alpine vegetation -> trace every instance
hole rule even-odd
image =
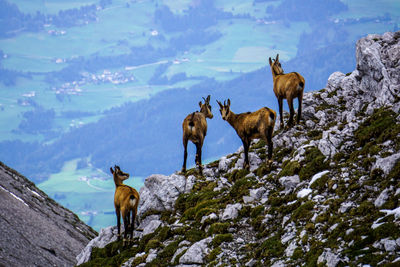
[[[357,68],[352,72],[347,74],[336,72],[329,77],[326,87],[322,90],[304,93],[302,121],[285,131],[277,124],[272,138],[274,159],[269,167],[262,161],[267,158],[269,147],[264,140],[254,141],[247,149],[240,147],[236,152],[204,166],[202,175],[189,169],[185,176],[175,173],[170,176],[154,175],[146,178],[145,185],[140,191],[141,197],[139,207],[138,226],[134,231],[134,245],[124,246],[116,238],[115,225],[105,229],[77,257],[82,266],[303,266],[397,266],[400,262],[400,114],[400,65],[400,32],[368,36],[358,41],[356,47]],[[220,105],[222,115],[229,118],[229,102]],[[250,168],[242,168],[246,161]]]

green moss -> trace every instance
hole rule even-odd
[[[218,234],[222,234],[226,233],[230,225],[231,224],[227,222],[223,223],[217,222],[213,224],[211,224],[209,229],[208,231],[208,235]]]
[[[315,203],[312,201],[308,201],[306,202],[300,206],[295,210],[294,211],[292,215],[292,219],[293,221],[297,221],[302,220],[307,221],[312,218],[312,213],[311,211],[313,210],[314,206]]]
[[[308,131],[307,134],[308,137],[314,140],[318,140],[322,138],[322,131],[318,130],[310,130],[312,131]]]
[[[300,169],[301,169],[300,164],[299,162],[295,161],[288,161],[290,160],[286,161],[282,164],[282,169],[278,175],[277,179],[278,178],[285,176],[292,176],[299,173]]]
[[[195,227],[192,228],[185,232],[185,239],[193,243],[196,242],[197,242],[205,238],[206,237],[206,233],[202,230]]]
[[[145,248],[145,252],[148,253],[150,249],[153,249],[158,248],[162,246],[161,242],[157,239],[152,239],[148,241]]]
[[[265,141],[261,139],[259,141],[252,146],[250,147],[253,149],[258,149],[263,148],[267,145]]]
[[[278,236],[275,236],[270,238],[263,242],[259,248],[257,249],[255,253],[257,258],[259,258],[263,257],[267,260],[268,260],[274,257],[278,257],[282,256],[284,252],[284,248]]]
[[[194,207],[203,201],[213,199],[220,193],[214,191],[207,187],[206,187],[201,191],[193,191],[190,193],[184,194],[180,194],[176,202],[175,203],[175,208],[177,211],[184,212],[188,209]],[[191,215],[195,215],[196,212],[195,212]]]
[[[240,179],[244,177],[248,174],[249,174],[249,171],[245,169],[236,169],[229,173],[225,176],[230,183],[235,182],[235,181]]]
[[[249,195],[249,188],[250,188],[257,184],[257,182],[254,177],[243,177],[236,181],[231,188],[231,189],[227,197],[225,198],[226,202],[243,202],[243,196],[248,195]]]
[[[301,180],[304,180],[309,179],[315,174],[329,168],[329,162],[325,161],[325,157],[317,147],[310,147],[306,149],[304,163],[302,163],[302,167],[298,173]]]
[[[230,233],[226,233],[228,234],[217,234],[214,238],[211,243],[214,248],[220,246],[221,243],[226,242],[231,242],[233,239],[233,235]]]
[[[217,199],[211,199],[209,200],[205,200],[198,202],[197,203],[194,207],[189,208],[185,210],[181,218],[181,221],[192,220],[197,219],[195,220],[200,221],[202,217],[218,210],[215,208],[219,206],[219,200]]]
[[[214,168],[219,166],[219,160],[215,160],[217,161],[214,161],[206,165],[210,168]]]
[[[315,183],[311,184],[310,188],[319,190],[317,191],[320,192],[321,192],[327,187],[328,183],[328,174],[325,174],[320,178],[313,182]]]
[[[215,260],[217,257],[222,251],[223,250],[219,247],[217,247],[213,249],[206,257],[207,262],[211,262]]]
[[[255,231],[259,232],[262,231],[262,221],[263,221],[265,217],[263,215],[259,215],[259,216],[252,218],[251,222],[250,223],[252,227],[253,227]]]
[[[321,110],[323,111],[327,109],[332,109],[336,108],[336,106],[327,104],[326,102],[322,102],[322,104],[321,104],[315,108],[315,111],[316,113]]]
[[[270,168],[267,164],[263,163],[261,164],[260,165],[255,172],[255,173],[258,177],[262,177],[270,172]]]
[[[167,245],[162,252],[159,253],[159,256],[163,258],[173,257],[172,256],[174,255],[178,248],[178,246],[181,241],[182,240],[177,240],[179,241],[175,241]]]
[[[264,207],[263,205],[260,205],[256,207],[251,211],[250,217],[252,218],[255,218],[263,213],[265,208]]]
[[[285,147],[283,148],[277,148],[273,151],[274,159],[277,162],[282,162],[283,158],[291,154],[293,150],[293,148],[289,147]]]
[[[292,257],[290,257],[294,260],[302,259],[304,255],[303,251],[302,251],[301,247],[297,247],[294,251]]]

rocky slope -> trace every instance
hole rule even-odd
[[[304,122],[289,130],[276,129],[274,136],[274,163],[270,168],[262,162],[266,157],[265,144],[261,141],[252,143],[250,156],[251,166],[249,171],[242,169],[243,159],[242,147],[235,153],[207,165],[203,176],[199,176],[195,170],[190,170],[186,177],[176,174],[170,176],[154,175],[147,178],[141,192],[139,224],[136,231],[136,243],[131,247],[122,247],[120,242],[115,241],[115,227],[104,228],[98,237],[93,240],[76,259],[85,266],[119,265],[130,266],[196,266],[200,265],[219,266],[335,266],[340,265],[361,266],[365,264],[375,266],[400,264],[400,128],[399,103],[400,79],[400,32],[371,35],[358,41],[356,50],[357,68],[352,73],[344,74],[337,71],[330,76],[325,89],[304,94]]]
[[[92,229],[81,221],[75,214],[59,205],[40,190],[32,183],[27,179],[15,171],[6,166],[0,161],[0,266],[72,266],[76,264],[75,257],[97,233]]]

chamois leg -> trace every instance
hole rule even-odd
[[[188,139],[184,138],[183,137],[184,153],[184,159],[182,169],[181,171],[184,172],[182,173],[186,172],[186,168],[187,156],[187,151]]]
[[[196,145],[196,163],[198,166],[200,174],[202,174],[202,162],[201,158],[202,150],[202,142],[197,142]]]
[[[293,98],[287,98],[288,106],[289,104],[290,115],[288,123],[288,127],[292,127],[294,123],[293,122],[294,113],[293,102]]]
[[[298,97],[298,109],[297,120],[297,124],[300,124],[300,122],[302,111],[302,107],[303,93],[300,93]]]
[[[272,141],[273,127],[268,127],[266,132],[268,148],[268,163],[271,164],[272,162],[273,143]]]
[[[250,142],[246,139],[242,139],[243,145],[244,147],[245,159],[243,168],[245,169],[249,169],[249,157],[248,159],[249,146]]]
[[[120,209],[119,207],[115,207],[117,219],[117,229],[118,233],[117,234],[117,240],[120,240],[120,235],[121,237],[120,230],[121,224],[120,220],[121,218]]]
[[[128,240],[127,237],[129,225],[128,217],[125,211],[123,211],[122,214],[124,226],[124,231],[123,246],[125,246]]]
[[[127,234],[127,242],[129,245],[129,240],[128,236],[130,232],[131,227],[130,222],[131,213],[129,210],[127,213],[127,223],[128,227],[127,225],[128,228],[125,229],[125,231]]]
[[[134,210],[132,210],[132,218],[130,232],[130,241],[133,242],[133,234],[135,223],[136,215],[136,211]]]
[[[283,118],[283,98],[279,97],[278,98],[279,111],[280,117],[280,126],[283,130],[284,125]]]

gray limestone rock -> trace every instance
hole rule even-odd
[[[210,248],[208,248],[208,245],[212,240],[211,236],[195,243],[191,246],[188,249],[185,253],[179,260],[179,263],[184,264],[203,264],[205,256],[209,254],[210,250]]]

